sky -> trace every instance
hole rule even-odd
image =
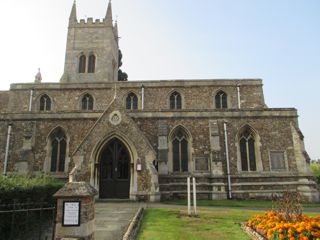
[[[269,108],[293,107],[298,109],[300,127],[305,137],[306,149],[312,159],[320,159],[320,113],[319,109],[320,69],[320,0],[314,0],[156,0],[112,0],[113,17],[118,20],[120,45],[123,55],[123,70],[129,74],[129,80],[199,79],[263,78],[265,101]],[[0,0],[0,18],[1,24],[0,51],[2,55],[0,59],[1,73],[0,90],[8,90],[11,83],[33,82],[37,69],[41,68],[43,82],[58,82],[63,72],[68,20],[73,0]],[[77,0],[78,19],[90,17],[102,19],[106,12],[108,0]]]

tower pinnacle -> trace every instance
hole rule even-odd
[[[74,0],[74,1],[70,15],[69,19],[69,23],[73,23],[77,22],[77,15],[76,4],[76,0]]]
[[[111,0],[110,0],[108,4],[107,12],[106,13],[105,20],[107,24],[111,24],[112,25],[113,18],[112,17],[112,11]]]
[[[116,42],[118,43],[119,38],[118,33],[118,27],[117,20],[116,20],[114,25],[113,30]]]

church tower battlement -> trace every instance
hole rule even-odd
[[[110,0],[105,17],[102,21],[98,19],[93,22],[93,18],[81,19],[79,22],[77,18],[76,2],[73,3],[72,9],[70,14],[66,47],[64,73],[60,81],[62,83],[90,83],[113,82],[118,80],[118,31],[117,23],[113,24],[111,1]]]

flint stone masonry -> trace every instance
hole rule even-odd
[[[126,149],[127,167],[124,172],[128,175],[127,182],[130,182],[129,193],[123,194],[133,200],[157,201],[161,199],[180,198],[185,197],[186,177],[191,175],[197,177],[198,197],[208,199],[222,199],[228,196],[227,165],[227,148],[230,162],[231,187],[234,198],[269,198],[275,193],[281,193],[287,190],[300,192],[306,201],[315,201],[320,198],[317,186],[310,172],[309,158],[304,146],[303,136],[299,128],[297,110],[293,108],[268,108],[264,100],[262,79],[209,79],[138,81],[117,81],[118,59],[118,26],[112,22],[111,2],[109,4],[107,14],[103,20],[94,22],[92,18],[78,21],[74,3],[69,20],[65,66],[64,73],[59,83],[25,83],[11,84],[10,90],[0,92],[0,170],[4,168],[5,151],[8,125],[12,123],[12,131],[9,145],[7,169],[9,174],[31,174],[48,173],[58,178],[66,179],[72,170],[75,180],[88,182],[99,191],[108,189],[100,189],[102,176],[107,175],[102,166],[105,160],[102,154],[112,141],[119,140]],[[240,147],[240,141],[245,128],[249,130],[255,141],[250,149],[254,152],[256,169],[247,170],[241,166],[249,158]],[[91,53],[96,57],[95,73],[88,73],[88,67],[84,73],[79,73],[79,57],[84,54],[87,58]],[[272,169],[270,156],[272,152],[278,152],[285,156],[285,167],[281,169]],[[54,141],[63,141],[63,160],[59,169],[54,169],[57,162]],[[170,96],[174,91],[181,95],[181,109],[170,109]],[[216,108],[216,94],[222,90],[226,96],[227,108]],[[45,111],[40,111],[40,100],[44,93],[50,98],[51,108]],[[138,101],[137,109],[127,109],[127,98],[130,94],[135,94]],[[93,109],[82,109],[82,101],[87,94],[91,95],[93,102]],[[177,129],[181,129],[180,144],[173,143]],[[183,161],[184,168],[173,170],[173,165]],[[227,128],[228,146],[225,147],[224,122]],[[63,138],[55,135],[56,130],[62,131]],[[116,164],[110,168],[118,176]],[[142,98],[145,104],[142,110]]]

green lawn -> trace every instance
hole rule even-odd
[[[199,212],[199,217],[188,217],[185,210],[177,209],[154,209],[150,208],[145,210],[145,214],[138,236],[137,240],[196,240],[219,239],[250,240],[240,227],[240,223],[246,221],[254,214],[260,211],[221,208],[207,209],[201,209]]]
[[[239,207],[258,208],[263,208],[270,209],[272,206],[272,201],[262,200],[198,200],[197,203],[198,206],[204,206],[225,207]],[[187,201],[185,200],[176,200],[174,201],[168,201],[163,203],[168,204],[183,205],[187,206]],[[320,203],[304,203],[301,205],[305,208],[320,208]]]

